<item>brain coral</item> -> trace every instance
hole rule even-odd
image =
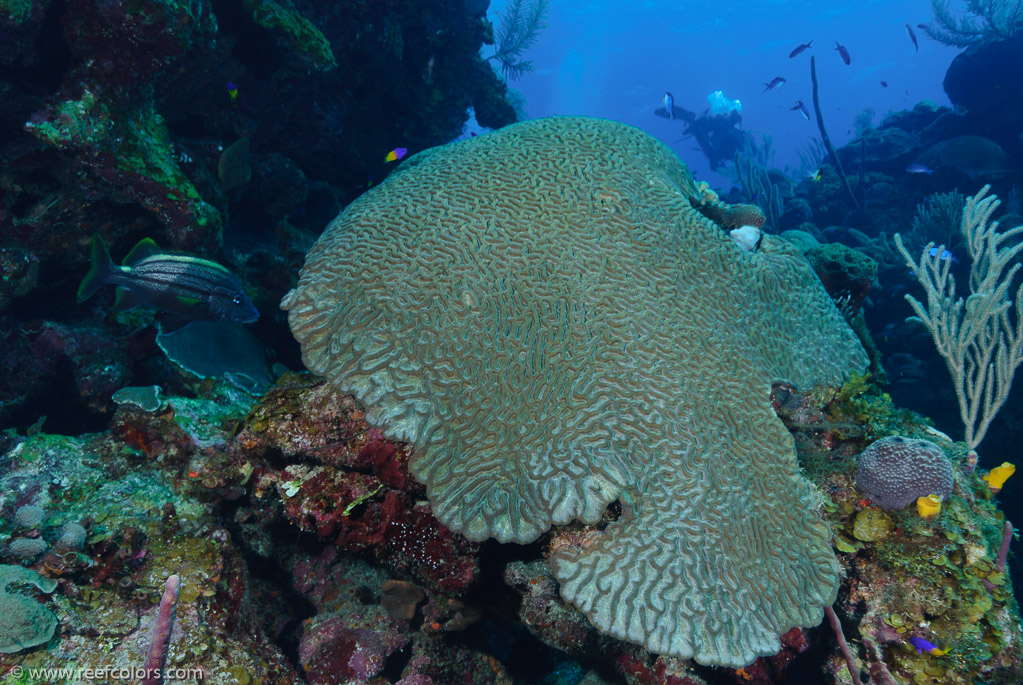
[[[604,120],[565,117],[536,120],[417,154],[379,186],[352,203],[327,229],[307,256],[298,286],[282,300],[307,366],[365,403],[369,419],[392,437],[416,444],[411,471],[426,484],[434,512],[443,523],[470,538],[530,543],[554,523],[598,522],[610,501],[621,501],[622,517],[576,546],[560,547],[551,558],[563,594],[603,631],[660,653],[737,667],[779,650],[779,636],[794,626],[816,625],[836,596],[839,569],[830,547],[830,529],[816,516],[814,491],[800,476],[791,438],[770,408],[771,381],[839,383],[851,369],[863,369],[867,357],[800,254],[783,241],[767,236],[758,252],[742,252],[723,230],[693,208],[701,196],[686,168],[669,149],[637,129]]]
[[[859,455],[856,482],[856,487],[886,511],[905,507],[919,498],[934,494],[944,499],[951,494],[953,483],[953,474],[950,462],[940,447],[931,441],[894,436],[877,440]]]

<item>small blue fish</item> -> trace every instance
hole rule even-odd
[[[916,637],[912,637],[908,639],[912,645],[917,648],[919,654],[926,652],[935,656],[942,656],[948,653],[947,651],[939,649],[936,645],[923,638]]]
[[[815,183],[820,182],[822,178],[823,174],[822,169],[817,170],[809,173],[807,177],[810,180]]]
[[[804,118],[808,121],[810,120],[810,116],[808,111],[806,107],[800,99],[794,106],[790,108],[790,111],[799,111]]]
[[[950,260],[954,263],[958,263],[959,260],[947,249],[941,249],[940,256],[939,255],[939,247],[931,247],[928,251],[929,256],[938,258],[943,261]]]
[[[933,173],[933,170],[922,164],[915,163],[910,165],[906,169],[906,171],[913,174],[925,174],[929,175]]]
[[[793,58],[797,56],[803,52],[803,51],[812,47],[812,40],[810,41],[799,45],[795,48],[789,53],[789,58]]]
[[[919,53],[919,47],[916,35],[910,25],[907,23],[905,27],[907,33],[914,46],[916,52]]]
[[[843,62],[847,66],[851,64],[851,57],[846,47],[835,41],[836,45],[835,50],[839,53],[840,57]]]
[[[666,91],[662,98],[663,107],[659,108],[653,112],[655,115],[666,118],[670,120],[680,119],[691,122],[695,116],[683,108],[679,107],[674,104],[674,99],[671,93]]]
[[[764,93],[774,89],[779,86],[785,83],[787,81],[783,77],[777,76],[769,82],[764,84],[765,86]]]

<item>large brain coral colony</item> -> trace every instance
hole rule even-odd
[[[619,499],[625,514],[584,546],[561,547],[551,560],[563,594],[603,631],[662,653],[738,668],[779,649],[779,637],[794,626],[816,626],[838,590],[838,572],[829,529],[814,513],[815,491],[799,474],[790,436],[770,408],[770,383],[781,377],[800,385],[835,383],[866,366],[867,356],[802,257],[784,242],[768,236],[758,252],[744,252],[715,224],[692,207],[702,199],[690,175],[670,150],[640,131],[614,122],[579,117],[535,120],[417,155],[381,186],[357,200],[329,227],[308,255],[298,286],[282,301],[308,367],[367,405],[367,420],[416,446],[410,470],[427,485],[432,509],[443,523],[473,540],[531,542],[553,524],[599,521],[608,504]],[[767,549],[764,540],[787,540],[784,555]]]

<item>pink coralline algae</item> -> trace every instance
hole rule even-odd
[[[953,477],[951,464],[941,448],[929,441],[898,436],[892,436],[876,441],[859,455],[856,479],[856,488],[885,510],[901,509],[920,498],[934,493],[944,499],[952,493]]]
[[[361,408],[350,398],[321,381],[311,383],[306,377],[285,377],[257,406],[235,441],[241,448],[238,460],[283,458],[294,463],[279,469],[267,469],[256,476],[259,489],[275,489],[282,500],[284,513],[291,522],[346,551],[366,553],[399,572],[411,574],[429,589],[456,594],[466,589],[477,577],[479,547],[439,523],[426,504],[414,504],[423,495],[423,487],[408,474],[409,446],[384,439],[379,429],[368,427]]]
[[[299,659],[310,683],[336,683],[354,680],[363,681],[379,674],[383,669],[387,656],[402,646],[407,638],[397,633],[385,633],[365,628],[351,627],[352,617],[343,614],[330,616],[326,619],[314,618],[307,624],[299,649]]]

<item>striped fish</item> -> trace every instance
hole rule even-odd
[[[183,253],[162,251],[152,239],[147,238],[139,242],[124,259],[122,266],[117,266],[112,260],[105,244],[99,235],[93,235],[91,249],[91,268],[79,286],[77,297],[79,303],[84,302],[107,283],[117,286],[114,310],[120,311],[142,306],[193,319],[249,323],[258,320],[259,313],[234,275],[220,264]]]

